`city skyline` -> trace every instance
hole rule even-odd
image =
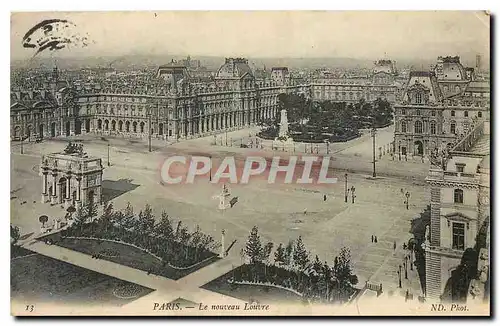
[[[325,57],[337,58],[369,59],[386,57],[396,59],[410,59],[415,57],[415,52],[423,60],[435,59],[438,55],[449,55],[474,56],[477,52],[484,57],[485,61],[489,61],[489,17],[481,12],[408,12],[403,15],[397,12],[295,12],[291,11],[273,12],[244,12],[240,11],[224,12],[205,11],[193,12],[128,12],[58,13],[56,17],[48,13],[13,13],[11,17],[11,60],[31,59],[36,51],[22,46],[22,38],[29,29],[44,19],[67,19],[77,26],[78,32],[88,34],[90,38],[89,45],[83,48],[78,47],[40,54],[35,57],[44,58],[61,58],[132,55],[174,55],[209,56],[239,56],[265,58],[301,58],[308,59]],[[351,26],[360,26],[356,30]]]

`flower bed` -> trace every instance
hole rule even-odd
[[[143,287],[130,283],[132,284],[127,284],[120,286],[112,290],[113,295],[121,299],[131,299],[139,297],[143,292]]]

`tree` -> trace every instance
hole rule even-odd
[[[263,247],[261,261],[265,262],[264,267],[264,276],[267,280],[267,267],[266,267],[269,263],[269,258],[272,251],[272,249],[274,245],[272,242],[269,242]]]
[[[165,211],[164,210],[161,214],[161,218],[155,229],[156,229],[156,231],[157,235],[164,239],[168,242],[173,240],[174,236],[173,226],[172,225],[172,221],[169,217]]]
[[[302,240],[301,236],[299,236],[296,243],[294,252],[293,253],[293,257],[294,265],[298,267],[300,271],[304,271],[306,268],[309,261],[308,253]]]
[[[282,244],[281,242],[275,252],[275,262],[279,267],[286,265],[286,256],[285,249]]]
[[[358,280],[356,275],[354,275],[352,270],[351,263],[350,251],[347,247],[342,247],[339,256],[335,257],[335,261],[333,271],[335,277],[338,282],[339,299],[343,301],[347,300],[352,290],[353,285],[357,284]]]
[[[112,225],[114,216],[113,206],[114,205],[110,202],[104,204],[103,214],[102,215],[100,221],[104,232],[107,232]]]
[[[83,211],[84,215],[83,214],[84,221],[88,221],[93,222],[93,218],[97,216],[98,215],[98,211],[97,204],[96,204],[92,202],[88,202],[85,206]]]
[[[184,227],[179,230],[179,240],[182,245],[183,245],[183,249],[185,256],[186,260],[188,258],[189,250],[189,246],[188,246],[191,235],[188,230],[187,227]]]
[[[39,218],[39,222],[42,223],[42,227],[45,227],[45,223],[48,222],[48,216],[46,215],[41,215]]]
[[[200,247],[200,245],[202,240],[203,234],[200,229],[200,227],[201,226],[197,225],[194,232],[191,235],[191,239],[190,246],[194,248],[195,252],[194,255],[194,259],[196,262],[198,258],[198,254]]]
[[[257,226],[254,226],[251,231],[250,235],[248,238],[247,243],[245,249],[245,254],[246,256],[249,260],[251,264],[254,264],[262,261],[262,252],[263,250],[259,235],[258,234],[258,230]]]
[[[127,202],[127,205],[124,211],[125,217],[129,218],[134,216],[134,211],[132,206],[130,202]]]
[[[12,244],[16,244],[20,238],[20,230],[18,226],[13,226],[11,223],[10,227],[11,243]]]
[[[139,213],[138,219],[138,223],[139,231],[145,235],[151,235],[153,231],[155,222],[155,219],[150,205],[146,203],[144,210]]]
[[[285,249],[285,265],[287,265],[290,267],[294,266],[293,265],[293,256],[292,258],[294,242],[290,240]]]

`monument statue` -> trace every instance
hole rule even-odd
[[[224,210],[231,207],[231,204],[229,198],[231,196],[230,192],[228,188],[224,183],[222,189],[221,194],[213,196],[213,199],[219,199],[219,203],[218,208],[222,210]]]
[[[281,112],[280,126],[278,138],[281,139],[287,139],[289,136],[288,123],[287,116],[287,112],[284,108]]]
[[[276,146],[278,147],[282,147],[284,151],[286,150],[290,150],[295,147],[294,146],[293,140],[289,135],[287,112],[285,109],[281,110],[281,117],[279,125],[280,125],[278,136],[274,140],[279,142],[281,143]]]

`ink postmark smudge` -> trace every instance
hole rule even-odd
[[[33,49],[37,49],[33,56],[34,56],[46,50],[51,51],[66,49],[73,47],[87,47],[92,42],[88,34],[83,35],[78,32],[75,23],[64,19],[47,19],[49,20],[44,20],[32,27],[24,36],[22,40],[22,44],[24,48]]]

